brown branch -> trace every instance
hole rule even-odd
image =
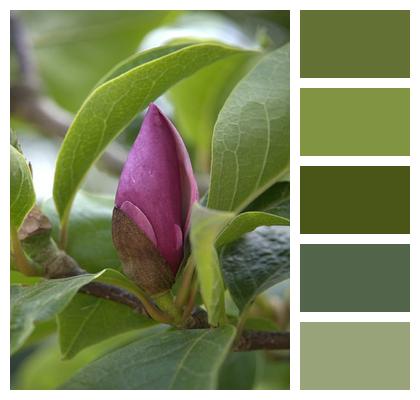
[[[267,350],[278,350],[285,349],[285,350],[290,348],[290,336],[289,332],[274,332],[252,331],[248,330],[243,332],[241,336],[238,340],[233,350],[238,352],[239,351]]]
[[[136,312],[143,315],[148,315],[144,308],[142,304],[137,297],[126,291],[117,287],[97,282],[91,282],[80,289],[80,291],[86,294],[105,299],[113,301],[127,306],[131,308]]]
[[[31,46],[29,42],[29,39],[25,32],[24,28],[15,11],[11,11],[10,18],[10,33],[11,47],[14,51],[16,58],[19,70],[21,83],[34,88],[39,86],[39,82],[32,54],[29,50]]]

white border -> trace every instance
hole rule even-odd
[[[75,0],[71,2],[41,1],[6,1],[2,3],[0,24],[1,52],[1,104],[5,114],[9,108],[9,9],[146,9],[233,9],[242,10],[251,9],[272,10],[285,9],[291,11],[291,192],[292,199],[291,210],[291,330],[292,334],[291,351],[291,391],[265,391],[261,394],[254,391],[244,391],[239,395],[245,399],[263,396],[267,399],[334,399],[338,396],[343,399],[353,399],[355,395],[362,399],[369,399],[377,395],[384,399],[406,399],[417,398],[420,393],[418,381],[420,374],[419,356],[420,352],[419,304],[420,296],[418,288],[420,259],[419,248],[420,239],[419,212],[413,204],[420,204],[418,186],[420,175],[419,147],[420,143],[418,113],[420,109],[418,76],[419,72],[419,25],[418,0],[262,0],[257,2],[220,0],[194,2],[180,0],[176,2],[156,0],[149,2],[119,0],[119,2]],[[384,321],[398,320],[411,321],[411,391],[299,391],[299,320],[310,320],[315,317],[299,312],[299,243],[359,243],[411,243],[411,313],[382,313],[378,316],[340,313],[329,314],[319,313],[316,320],[326,321],[330,318],[338,318],[343,321],[373,318]],[[299,87],[411,87],[411,158],[403,160],[366,157],[361,164],[352,164],[352,159],[348,157],[339,158],[317,157],[320,161],[309,160],[299,156]],[[299,235],[299,165],[319,165],[411,165],[411,235],[326,235]],[[299,11],[303,9],[411,9],[411,79],[299,79]],[[8,353],[9,333],[9,290],[4,271],[8,264],[9,244],[7,238],[9,234],[8,197],[3,194],[8,191],[8,156],[7,147],[8,117],[3,115],[0,152],[2,183],[7,182],[7,188],[1,191],[1,249],[3,273],[0,294],[1,330],[0,343],[1,347],[0,386],[2,398],[20,398],[43,399],[57,397],[56,391],[8,391],[10,374]],[[209,399],[215,395],[209,391],[174,391],[170,393],[162,391],[124,391],[122,395],[127,399],[142,397],[149,399],[160,399],[164,397],[191,399],[198,396]],[[73,399],[74,395],[99,396],[104,399],[112,399],[118,394],[110,391],[76,393],[61,391],[58,395],[64,399]],[[233,393],[220,391],[216,395],[221,398],[228,398]]]

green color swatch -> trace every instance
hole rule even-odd
[[[301,78],[405,78],[410,76],[410,12],[406,10],[312,10],[308,11],[301,11],[300,21],[301,63]]]
[[[410,312],[410,250],[409,245],[403,244],[351,244],[324,244],[320,245],[309,244],[300,246],[300,306],[302,312]]]
[[[406,88],[343,88],[335,89],[306,88],[301,90],[300,102],[301,106],[301,119],[300,123],[301,137],[301,155],[306,156],[410,156],[410,90]]]
[[[302,234],[410,234],[410,171],[408,166],[354,166],[312,167],[305,166],[300,169],[300,190],[301,208],[300,221]]]
[[[300,339],[301,343],[300,353],[301,361],[301,389],[349,390],[354,389],[371,389],[386,390],[395,389],[404,390],[410,388],[410,328],[409,323],[393,322],[380,322],[372,323],[358,322],[310,323],[301,323]]]

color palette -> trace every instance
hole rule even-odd
[[[406,244],[303,244],[300,249],[300,295],[301,312],[410,312],[410,248]]]
[[[301,109],[300,131],[301,135],[301,155],[308,156],[408,156],[410,152],[410,91],[406,88],[334,88],[330,89],[314,88],[301,89],[300,97]]]
[[[410,383],[410,328],[408,323],[382,322],[373,323],[355,322],[334,323],[301,323],[301,389],[409,389]]]
[[[300,21],[300,44],[301,78],[405,78],[410,76],[410,12],[405,10],[310,10],[301,12]]]
[[[305,243],[300,245],[300,313],[310,313],[311,322],[300,322],[301,389],[410,389],[410,325],[407,314],[394,314],[392,322],[385,322],[391,313],[410,313],[410,169],[405,158],[390,157],[410,157],[410,79],[402,81],[404,88],[397,88],[392,78],[410,78],[410,10],[305,10],[300,13],[300,78],[325,78],[301,80],[300,98],[300,160],[306,160],[300,167],[300,234],[305,236]],[[345,234],[352,234],[352,243],[333,244],[334,239]],[[393,244],[393,238],[385,235],[405,235]],[[372,322],[357,322],[357,312],[365,321],[368,317]],[[316,242],[311,244],[312,234],[316,234]],[[307,314],[301,314],[302,318],[310,318]]]
[[[305,166],[301,168],[301,187],[300,191],[301,205],[301,234],[349,234],[356,233],[385,234],[396,233],[407,234],[410,230],[410,212],[409,167],[403,166],[382,166],[378,167],[366,166],[335,166],[331,167]]]

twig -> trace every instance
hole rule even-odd
[[[289,349],[290,344],[289,333],[250,331],[243,331],[241,336],[238,340],[233,350],[237,352],[267,349],[268,350]],[[110,285],[95,282],[91,282],[80,289],[81,292],[123,304],[131,308],[140,314],[144,315],[148,315],[141,302],[133,295],[123,289]],[[186,329],[198,329],[209,328],[207,320],[207,314],[203,309],[198,309],[190,316]]]
[[[30,47],[28,36],[26,34],[21,22],[16,14],[16,12],[12,11],[10,17],[10,32],[11,46],[14,50],[15,55],[17,60],[19,69],[21,82],[27,86],[35,88],[39,86],[39,82],[33,58],[31,52],[29,51]]]
[[[241,337],[237,342],[233,350],[238,352],[239,351],[267,350],[278,350],[285,349],[285,350],[290,348],[290,334],[287,332],[272,332],[252,331],[248,330],[243,332]]]
[[[92,295],[96,297],[102,298],[116,302],[127,306],[131,308],[136,312],[143,315],[148,315],[144,308],[142,304],[137,297],[126,291],[117,287],[97,282],[91,282],[80,289],[80,291],[86,294]]]

